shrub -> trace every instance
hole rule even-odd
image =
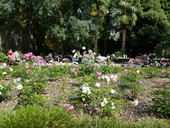
[[[8,57],[5,53],[1,52],[0,53],[0,62],[8,63],[9,62],[9,58]]]
[[[154,102],[154,107],[152,107],[152,110],[157,112],[157,114],[161,117],[163,117],[170,118],[170,92],[168,91],[169,85],[165,85],[161,87],[159,87],[159,90],[154,91],[153,95],[154,95],[155,98],[152,99],[153,104]]]
[[[49,128],[60,127],[72,127],[76,126],[76,125],[73,119],[73,115],[71,115],[71,112],[67,112],[65,108],[61,107],[56,107],[50,108],[34,105],[32,106],[28,106],[24,107],[22,106],[15,110],[16,111],[10,110],[1,112],[0,121],[1,127],[4,128],[10,127],[13,128],[31,128],[29,127],[36,128],[44,128],[51,127]]]
[[[0,102],[4,100],[10,99],[9,98],[9,96],[7,92],[11,90],[11,88],[10,84],[6,84],[4,81],[0,81]]]
[[[130,70],[124,69],[124,70],[120,78],[120,84],[118,85],[121,85],[117,87],[119,87],[121,93],[122,93],[124,97],[128,97],[132,99],[136,99],[141,91],[142,91],[143,88],[142,87],[143,84],[142,79],[140,74],[140,70]]]

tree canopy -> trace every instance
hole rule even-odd
[[[165,44],[168,48],[169,42],[169,37],[170,32],[169,27],[169,2],[166,0],[117,0],[113,1],[109,0],[84,0],[86,1],[78,0],[52,0],[54,1],[48,0],[0,0],[0,32],[7,35],[7,36],[13,34],[20,36],[22,35],[26,35],[30,38],[33,39],[31,43],[34,47],[34,52],[38,54],[45,53],[51,50],[65,53],[70,51],[74,49],[81,49],[82,46],[85,46],[89,49],[97,49],[103,54],[107,54],[112,53],[121,48],[126,49],[126,52],[132,52],[131,49],[137,49],[133,54],[142,54],[146,52],[154,52],[160,44]],[[121,38],[117,38],[119,34]],[[106,47],[108,43],[109,47]]]

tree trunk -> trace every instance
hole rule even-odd
[[[37,53],[36,54],[38,55],[42,53],[45,53],[45,50],[43,45],[45,42],[45,33],[34,33],[34,35],[33,36],[36,42],[37,49]],[[47,47],[47,49],[48,49],[48,48]]]
[[[107,42],[105,38],[104,43],[104,54],[106,57],[106,54]]]
[[[126,50],[125,49],[126,36],[126,26],[124,24],[124,27],[122,35],[122,49]],[[126,15],[126,8],[124,8],[124,15]]]
[[[94,48],[97,49],[97,41],[98,29],[99,16],[97,15],[95,19],[95,44]]]
[[[122,49],[125,49],[126,36],[126,29],[123,29],[122,34]]]

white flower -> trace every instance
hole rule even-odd
[[[86,47],[82,47],[83,50],[86,50]]]
[[[140,70],[138,70],[135,72],[139,74],[140,72]]]
[[[112,103],[112,109],[115,109],[114,103],[112,101],[111,105]]]
[[[0,95],[2,95],[2,92],[0,92]]]
[[[3,89],[3,87],[4,86],[0,85],[0,88]]]
[[[31,81],[27,79],[25,80],[27,83]]]
[[[106,104],[108,103],[106,99],[105,97],[103,102]]]
[[[101,101],[101,106],[104,107],[106,103],[107,104],[108,103],[105,97],[102,103]]]
[[[113,105],[111,109],[115,109],[115,105],[114,107]]]
[[[99,87],[100,87],[100,83],[96,83],[96,86]]]
[[[103,102],[101,102],[101,106],[104,107],[105,105],[105,103]]]
[[[105,76],[105,77],[108,83],[109,81],[110,83],[110,77],[106,75]]]
[[[4,72],[2,74],[4,75],[8,73]]]
[[[109,81],[110,83],[110,77],[106,75],[105,76],[105,77],[108,83]]]
[[[114,80],[116,82],[118,78],[117,75],[111,75],[110,78]]]
[[[21,85],[20,83],[17,87],[18,90],[21,90],[23,87],[22,83]]]
[[[9,68],[10,71],[13,71],[13,68]]]
[[[0,65],[0,69],[3,69],[5,67],[1,66]]]
[[[82,87],[82,91],[83,89],[82,93],[90,95],[88,94],[91,94],[90,88],[88,87]]]
[[[108,60],[110,57],[111,56],[107,56]]]
[[[112,91],[110,92],[114,94],[116,91],[113,89],[109,90]]]
[[[75,53],[76,50],[72,50],[72,53]]]
[[[135,106],[138,105],[139,102],[137,98],[134,102],[131,103],[135,105]]]
[[[15,80],[19,81],[18,82],[22,79],[20,78],[19,78]]]
[[[26,66],[24,67],[28,68],[30,67]]]
[[[8,65],[5,63],[3,63],[3,67],[6,67]]]
[[[12,81],[15,83],[17,83],[17,80],[15,79]]]
[[[102,75],[102,79],[104,80],[105,79],[105,75]]]

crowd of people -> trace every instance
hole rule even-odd
[[[46,62],[52,62],[50,63],[61,62],[65,62],[65,61],[69,62],[86,63],[90,63],[95,61],[96,58],[96,61],[100,62],[109,61],[107,60],[117,57],[113,54],[109,55],[107,55],[107,57],[99,55],[95,57],[95,52],[94,52],[91,50],[86,51],[86,49],[82,49],[84,50],[81,50],[81,52],[78,50],[73,50],[71,54],[68,53],[64,55],[60,54],[57,54],[57,52],[51,52],[46,56],[44,58]],[[148,54],[143,54],[142,56],[138,57],[141,61],[142,65],[147,65],[151,63],[155,63],[156,53],[149,53],[151,54],[146,55]],[[18,51],[13,52],[11,48],[7,53],[6,55],[8,56],[10,61],[20,61],[20,55]]]
[[[19,55],[18,51],[13,52],[12,49],[10,49],[7,54],[7,55],[12,62],[12,60],[19,61],[20,59],[20,53]]]
[[[92,50],[88,50],[88,54],[87,51],[83,50],[85,51],[82,51],[82,55],[78,49],[78,51],[74,50],[72,52],[72,55],[71,55],[68,53],[63,56],[62,54],[58,54],[55,52],[50,52],[46,57],[45,55],[45,60],[48,62],[54,62],[58,61],[56,62],[62,62],[60,61],[66,60],[70,62],[76,62],[80,63],[86,61],[87,57],[88,59],[90,58],[93,63],[94,61],[94,56],[95,56],[93,51]]]

